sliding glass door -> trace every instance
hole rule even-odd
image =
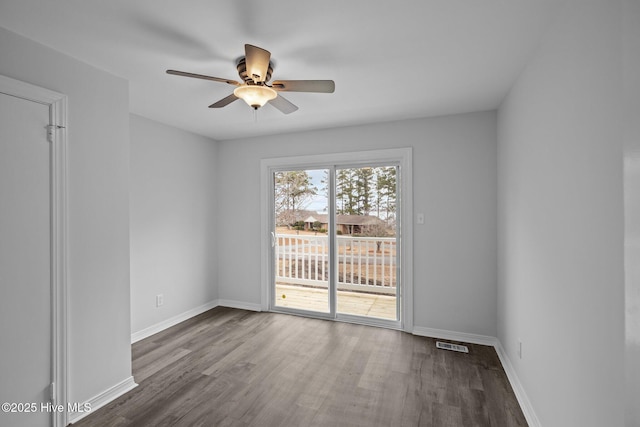
[[[322,313],[330,313],[330,262],[331,256],[328,232],[328,213],[329,199],[326,191],[321,190],[329,173],[328,169],[293,170],[277,171],[273,173],[273,184],[274,228],[272,232],[274,267],[274,307]]]
[[[340,314],[392,320],[398,320],[398,261],[396,215],[397,190],[396,186],[397,166],[367,166],[352,168],[340,168],[335,171],[335,221],[336,247],[335,251],[337,312]]]
[[[274,310],[397,327],[400,321],[400,257],[397,177],[400,165],[383,163],[352,166],[335,164],[320,167],[271,170],[271,261],[273,276],[271,281],[270,308]]]

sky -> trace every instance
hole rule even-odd
[[[318,194],[314,196],[311,202],[305,209],[308,210],[320,212],[326,212],[328,206],[327,197],[323,193],[322,189],[323,185],[321,181],[323,177],[324,169],[318,170],[307,170],[307,172],[311,178],[312,184],[314,186],[318,189]]]

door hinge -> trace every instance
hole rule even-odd
[[[59,129],[63,129],[66,127],[58,125],[50,124],[46,126],[47,132],[47,138],[48,142],[53,143],[54,139],[54,131]]]

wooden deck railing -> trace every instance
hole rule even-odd
[[[337,252],[337,289],[387,294],[396,294],[396,238],[337,236],[336,246]],[[289,284],[296,284],[319,287],[327,287],[329,276],[329,260],[328,235],[305,235],[277,234],[275,247],[276,271],[276,283]]]

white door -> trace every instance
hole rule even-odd
[[[46,128],[49,123],[49,106],[9,95],[0,94],[0,288],[2,292],[0,299],[0,403],[4,404],[0,413],[0,426],[50,426],[52,417],[46,406],[49,401],[52,374],[51,255],[51,148],[46,136]]]

